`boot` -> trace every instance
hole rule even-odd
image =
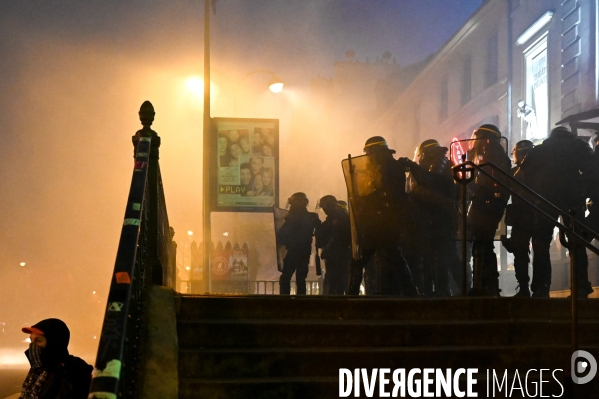
[[[518,292],[512,297],[521,297],[530,298],[531,294],[531,293],[527,283],[526,285],[519,285],[518,288]]]
[[[348,295],[360,295],[360,288],[362,281],[362,273],[363,271],[362,264],[355,260],[352,260],[350,266],[349,280],[348,287]]]
[[[473,278],[472,289],[468,292],[468,296],[489,296],[484,287],[484,258],[480,252],[481,251],[473,252]]]
[[[549,291],[550,293],[550,286],[547,284],[538,284],[538,285],[533,292],[532,295],[533,298],[549,298],[550,296]]]
[[[577,298],[579,299],[583,299],[588,298],[588,296],[594,292],[593,288],[592,287],[591,282],[587,282],[586,284],[581,284],[582,286],[577,287]],[[571,298],[570,294],[567,298]]]

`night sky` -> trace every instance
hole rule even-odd
[[[92,335],[99,332],[131,176],[132,147],[131,137],[140,127],[136,114],[143,100],[152,100],[157,112],[154,128],[162,138],[161,163],[170,220],[180,239],[186,230],[201,231],[201,99],[185,90],[185,80],[192,75],[203,76],[203,1],[134,1],[96,0],[16,1],[2,0],[0,4],[0,185],[0,322],[6,320],[13,329],[49,317],[60,317],[73,327],[73,347],[89,359],[96,353]],[[213,116],[231,116],[235,85],[249,70],[270,69],[283,78],[290,93],[301,93],[316,76],[333,77],[333,62],[345,59],[346,50],[355,50],[357,60],[373,62],[388,50],[401,66],[414,63],[437,51],[482,3],[478,0],[218,0],[212,22],[212,79],[217,88],[213,98]],[[290,156],[281,160],[281,179],[289,179],[301,166]],[[281,120],[282,144],[287,115],[280,99],[271,112]],[[241,88],[263,84],[263,77],[253,75]],[[257,101],[274,101],[264,93],[258,93]],[[240,109],[248,113],[246,93]],[[0,365],[7,359],[0,348]],[[281,192],[281,198],[287,198],[290,192]]]

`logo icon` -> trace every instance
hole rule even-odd
[[[589,382],[594,378],[597,373],[597,361],[588,351],[579,350],[574,352],[571,358],[571,376],[575,384],[585,384]],[[587,375],[581,376],[583,374]]]

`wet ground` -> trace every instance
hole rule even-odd
[[[0,399],[5,398],[14,394],[20,392],[22,383],[26,376],[29,369],[24,368],[14,369],[4,368],[0,368]]]

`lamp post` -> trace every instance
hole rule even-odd
[[[210,283],[209,279],[211,230],[210,221],[210,202],[211,196],[209,171],[211,166],[212,151],[212,147],[210,105],[210,4],[210,0],[204,0],[204,98],[203,121],[203,195],[202,204],[203,226],[203,255],[204,291],[211,291]]]
[[[203,129],[203,171],[202,175],[203,185],[202,211],[203,227],[203,238],[202,243],[203,255],[204,291],[211,292],[210,269],[211,229],[211,212],[213,204],[213,199],[211,183],[211,174],[212,166],[216,163],[212,161],[216,148],[215,137],[211,134],[212,128],[212,123],[210,111],[211,100],[210,81],[211,83],[210,70],[210,3],[216,3],[216,0],[204,0],[204,88]],[[259,69],[248,73],[239,81],[238,86],[246,78],[251,75],[259,73],[266,73],[272,75],[269,84],[269,89],[274,93],[279,93],[283,90],[284,82],[272,71]],[[234,116],[236,109],[236,103],[237,89],[234,94]]]

